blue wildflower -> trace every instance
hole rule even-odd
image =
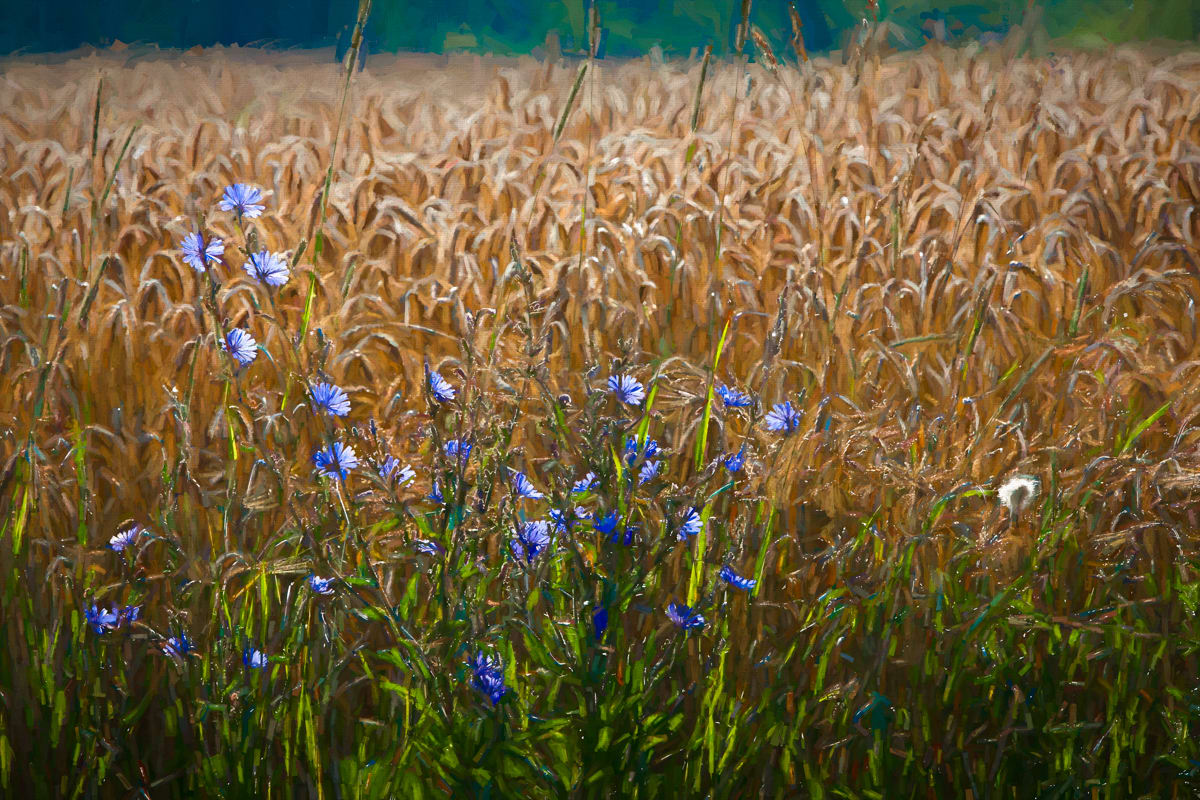
[[[703,530],[703,520],[698,512],[694,508],[688,510],[684,516],[677,537],[679,541],[685,541],[689,538],[698,534]]]
[[[334,442],[329,448],[316,451],[313,456],[313,460],[319,475],[330,478],[340,477],[344,480],[348,478],[349,472],[358,467],[359,463],[352,447],[346,445],[341,442]]]
[[[597,640],[601,640],[608,626],[608,611],[606,607],[601,606],[593,613],[592,620],[594,635]]]
[[[227,350],[240,365],[245,366],[251,363],[257,355],[257,343],[251,334],[243,329],[236,328],[228,331],[222,345],[222,349]]]
[[[645,484],[657,475],[661,466],[661,462],[657,461],[646,461],[643,465],[639,472],[638,481],[639,486]]]
[[[243,652],[243,664],[247,667],[253,669],[262,669],[268,667],[268,657],[262,652],[254,648],[247,646]]]
[[[618,520],[618,511],[612,511],[602,517],[596,518],[593,524],[593,528],[604,536],[610,534],[615,530]]]
[[[660,450],[657,440],[647,440],[642,446],[640,450],[637,443],[636,438],[631,438],[626,441],[625,448],[625,457],[628,464],[632,466],[639,457],[647,459],[653,458]]]
[[[620,534],[615,531],[609,536],[609,541],[615,544],[620,544],[628,547],[632,544],[635,534],[640,530],[640,526],[636,524],[630,524],[625,526]]]
[[[388,455],[383,462],[383,463],[377,466],[377,471],[381,478],[390,482],[393,478],[393,474],[397,484],[402,486],[416,478],[416,474],[414,469],[410,465],[406,465],[397,472],[400,462],[394,456]]]
[[[315,594],[327,596],[333,594],[333,590],[332,586],[336,579],[334,578],[323,578],[319,577],[314,574],[309,576],[308,583],[310,588]]]
[[[428,555],[436,555],[443,551],[441,546],[436,543],[429,540],[421,539],[416,539],[413,543],[416,550],[420,553]]]
[[[455,399],[456,391],[437,371],[430,371],[429,376],[429,384],[431,393],[438,402],[445,403]]]
[[[310,394],[314,409],[336,416],[346,416],[350,408],[350,403],[346,394],[339,386],[323,382],[310,387]]]
[[[508,690],[504,684],[503,663],[498,657],[479,651],[471,661],[472,676],[471,680],[472,686],[489,698],[494,707]]]
[[[192,267],[198,272],[205,272],[208,263],[213,262],[219,263],[224,252],[224,242],[218,238],[214,238],[207,242],[198,231],[185,235],[180,245],[180,249],[185,263]]]
[[[696,629],[700,629],[706,626],[706,621],[703,616],[686,605],[671,602],[667,609],[667,614],[671,621],[683,630]]]
[[[514,554],[519,560],[524,559],[527,564],[531,564],[533,560],[549,546],[551,539],[548,530],[548,523],[544,520],[523,522],[517,533],[510,541],[510,546]]]
[[[513,490],[519,497],[533,500],[542,499],[546,496],[534,487],[526,476],[524,472],[514,471],[512,477]]]
[[[642,384],[633,377],[613,375],[608,379],[608,388],[620,402],[630,405],[640,405],[645,398],[645,390]]]
[[[172,637],[162,644],[162,648],[163,654],[177,660],[195,653],[196,649],[195,644],[181,631],[177,637]]]
[[[428,496],[428,499],[440,505],[444,503],[444,499],[437,480],[435,479],[432,484],[431,492]]]
[[[105,609],[99,609],[94,602],[90,609],[85,607],[85,620],[93,629],[98,634],[103,634],[117,627],[118,620],[118,616],[116,612]]]
[[[565,533],[569,531],[572,526],[576,521],[589,519],[591,515],[587,509],[581,506],[576,506],[573,513],[573,516],[569,517],[565,512],[555,509],[550,510],[549,515],[554,524],[556,532],[561,533]]]
[[[571,490],[572,494],[581,494],[591,490],[599,484],[595,473],[589,471],[585,476],[574,483]]]
[[[282,254],[272,253],[264,249],[258,253],[250,255],[248,260],[243,267],[246,273],[257,280],[270,286],[277,287],[286,284],[291,274],[286,260]]]
[[[752,590],[758,582],[754,579],[741,577],[728,565],[724,565],[719,572],[719,577],[723,580],[736,588],[748,591]]]
[[[131,624],[139,618],[141,608],[136,606],[128,606],[123,609],[119,606],[114,606],[111,610],[98,608],[93,601],[92,607],[84,609],[85,620],[93,629],[98,634],[102,635],[108,632]]]
[[[461,462],[465,462],[469,457],[472,445],[464,440],[460,439],[452,439],[445,442],[444,449],[446,456],[452,458],[457,457]]]
[[[120,552],[133,545],[144,529],[139,525],[135,525],[125,530],[119,532],[109,539],[109,547],[116,552]]]
[[[752,400],[750,396],[734,388],[727,387],[722,384],[716,384],[715,391],[722,399],[725,407],[730,408],[738,408],[747,407],[752,404]]]
[[[800,412],[795,409],[789,401],[776,404],[766,416],[765,421],[767,429],[774,432],[779,432],[785,435],[791,434],[799,427],[801,419]]]
[[[256,218],[260,216],[265,207],[258,202],[262,199],[261,191],[258,187],[246,184],[238,183],[226,188],[219,203],[219,208],[224,211],[234,211],[239,216],[243,216],[247,218]]]
[[[743,467],[745,462],[744,447],[741,447],[738,452],[727,456],[722,460],[725,467],[729,472],[734,473],[740,471]]]

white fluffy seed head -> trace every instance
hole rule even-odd
[[[1007,508],[1010,514],[1014,516],[1022,512],[1038,496],[1040,489],[1040,483],[1037,478],[1026,475],[1017,475],[1004,482],[998,489],[998,498],[1000,503]]]

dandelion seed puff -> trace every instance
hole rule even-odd
[[[1040,483],[1037,478],[1025,474],[1012,477],[998,488],[998,501],[1014,516],[1020,514],[1038,496],[1040,489]]]

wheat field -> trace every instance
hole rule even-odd
[[[429,455],[425,364],[472,391],[454,424],[550,475],[563,458],[542,408],[553,397],[573,426],[589,389],[623,369],[654,385],[652,434],[666,451],[664,477],[680,498],[712,476],[712,458],[746,445],[751,453],[726,515],[731,548],[759,566],[756,602],[729,609],[731,701],[812,716],[795,754],[744,762],[760,784],[721,784],[711,740],[704,775],[680,770],[695,792],[767,797],[839,773],[849,785],[879,779],[877,758],[922,765],[930,794],[1021,773],[1001,718],[987,742],[893,726],[893,744],[846,745],[838,730],[875,692],[897,709],[916,703],[925,633],[891,641],[864,609],[855,629],[884,639],[854,653],[836,637],[793,657],[828,593],[922,604],[953,574],[965,586],[1019,586],[1006,620],[1061,619],[1103,596],[1135,616],[1165,587],[1186,584],[1200,529],[1200,337],[1195,299],[1200,293],[1200,54],[1135,47],[1041,58],[1017,56],[1004,45],[771,64],[691,61],[592,62],[572,96],[580,62],[376,55],[350,82],[342,122],[343,71],[304,52],[99,53],[54,64],[9,58],[0,79],[0,368],[4,537],[7,648],[43,650],[79,622],[83,596],[110,597],[135,584],[152,641],[183,615],[213,640],[251,622],[281,653],[288,635],[268,610],[297,602],[287,586],[337,554],[322,532],[362,530],[362,556],[341,563],[395,571],[381,582],[397,595],[419,570],[394,562],[413,536],[364,485],[342,495],[315,484],[307,458],[324,431],[296,412],[306,375],[330,376],[354,404],[345,432],[363,448],[415,463]],[[231,244],[211,283],[180,259],[179,240],[197,228],[236,242],[244,232],[215,205],[229,183],[261,186],[267,208],[249,236],[293,261],[291,281],[268,295],[245,274]],[[70,747],[20,742],[35,726],[11,707],[0,737],[0,776],[21,785],[22,762],[83,769]],[[789,400],[803,413],[799,432],[783,441],[711,400],[714,377],[771,405]],[[343,683],[320,735],[357,730],[347,719],[385,714],[368,669]],[[249,328],[268,356],[229,376],[202,301],[209,296],[223,328]],[[155,521],[170,545],[116,568],[107,541],[128,520]],[[681,595],[723,557],[713,539],[694,559],[674,551],[653,569]],[[995,491],[1014,474],[1038,478],[1042,495],[1024,515],[1006,512]],[[1044,710],[1055,722],[1116,714],[1100,691]],[[1133,672],[1168,684],[1197,667],[1184,646]],[[1183,600],[1121,628],[1164,638],[1189,613]],[[1112,772],[1112,754],[1094,769],[1114,787],[1164,780],[1159,772]],[[344,642],[380,646],[382,633],[347,617]],[[417,505],[432,487],[425,472],[395,502]],[[307,761],[290,785],[337,782]],[[479,562],[504,557],[502,534],[486,535]],[[640,641],[653,641],[658,621],[628,613]],[[704,644],[682,674],[705,686]],[[938,766],[952,739],[973,765]],[[465,788],[411,768],[436,793]],[[701,720],[716,707],[695,697],[686,707]],[[879,658],[869,681],[846,665]],[[166,686],[151,656],[129,656]],[[219,613],[211,597],[256,606]],[[505,420],[504,435],[484,433],[485,419]],[[670,504],[642,518],[668,524]],[[754,669],[769,658],[776,683]],[[278,667],[303,683],[303,666]]]

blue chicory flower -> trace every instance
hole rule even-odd
[[[248,260],[244,265],[244,269],[247,274],[259,281],[273,287],[278,287],[287,283],[290,275],[290,270],[286,259],[282,254],[272,253],[264,249],[258,253],[250,255]]]
[[[631,376],[612,375],[608,381],[608,388],[620,402],[630,405],[640,405],[645,398],[645,390],[642,384]]]
[[[739,589],[747,591],[753,590],[757,582],[755,579],[741,577],[728,565],[724,565],[719,572],[719,576],[722,580]]]
[[[195,644],[187,637],[186,633],[181,631],[177,637],[172,637],[162,644],[162,648],[163,654],[175,659],[179,660],[186,656],[194,654],[196,650]]]
[[[247,218],[256,218],[260,216],[265,207],[258,202],[262,199],[261,189],[252,185],[237,183],[226,188],[219,203],[219,208],[224,211],[233,211],[239,216],[243,216]]]
[[[638,481],[639,486],[644,484],[653,479],[658,473],[662,463],[658,461],[646,461],[643,465],[639,472]]]
[[[716,384],[715,391],[722,399],[725,407],[730,408],[738,408],[747,407],[752,404],[752,400],[750,396],[734,388],[728,387],[723,384]]]
[[[775,405],[765,418],[766,428],[771,431],[783,433],[785,435],[791,434],[800,426],[801,414],[792,405],[789,400]]]
[[[451,439],[446,442],[444,446],[444,450],[447,457],[452,458],[457,457],[460,461],[465,462],[469,457],[472,445],[464,440],[460,439]]]
[[[338,386],[324,382],[310,386],[310,395],[314,409],[335,416],[346,416],[350,409],[350,402],[345,392]]]
[[[222,345],[222,349],[227,350],[241,366],[245,366],[253,362],[257,354],[257,343],[251,334],[243,329],[236,328],[228,331]]]
[[[416,539],[413,543],[417,552],[428,555],[436,555],[442,552],[442,547],[436,543],[429,540],[421,539]]]
[[[254,648],[247,646],[243,652],[243,664],[247,667],[253,669],[262,669],[267,667],[269,663],[268,658],[264,653]]]
[[[140,525],[133,525],[133,526],[114,535],[109,541],[109,547],[116,552],[120,552],[132,546],[144,530]]]
[[[734,473],[738,472],[743,468],[745,463],[744,446],[738,452],[728,455],[722,460],[725,467],[729,472]]]
[[[602,535],[606,535],[610,534],[615,530],[618,520],[618,512],[614,510],[610,512],[602,517],[597,517],[593,523],[593,528]]]
[[[433,396],[438,402],[445,403],[455,399],[456,391],[437,371],[430,371],[429,376],[429,384],[430,390]]]
[[[529,564],[550,545],[551,538],[548,531],[548,523],[544,520],[523,522],[516,534],[510,541],[510,546],[515,556]]]
[[[671,621],[683,630],[698,629],[705,627],[707,623],[703,616],[686,605],[671,602],[668,607],[667,614]]]
[[[574,483],[571,490],[572,494],[582,494],[594,488],[599,484],[595,473],[589,471],[585,476]]]
[[[684,516],[679,530],[677,534],[678,541],[685,541],[691,537],[700,533],[703,528],[703,520],[697,510],[693,508],[687,511]]]
[[[310,575],[308,582],[310,588],[315,594],[327,596],[333,594],[333,590],[332,586],[336,579],[334,578],[322,578],[315,575]]]
[[[513,489],[517,496],[522,498],[535,500],[544,498],[545,494],[536,489],[526,476],[524,472],[517,471],[513,471],[512,479]]]
[[[503,663],[497,656],[486,654],[479,650],[471,661],[472,676],[471,681],[473,687],[489,698],[494,707],[508,690],[504,684]]]
[[[198,232],[186,234],[180,244],[180,248],[184,262],[201,274],[205,271],[208,263],[218,263],[222,261],[221,257],[224,253],[224,242],[218,238],[214,238],[206,242],[202,234]]]
[[[330,479],[340,476],[343,480],[347,479],[350,471],[358,467],[359,463],[352,447],[346,445],[341,442],[335,442],[328,448],[319,450],[314,453],[313,460],[319,474]]]

